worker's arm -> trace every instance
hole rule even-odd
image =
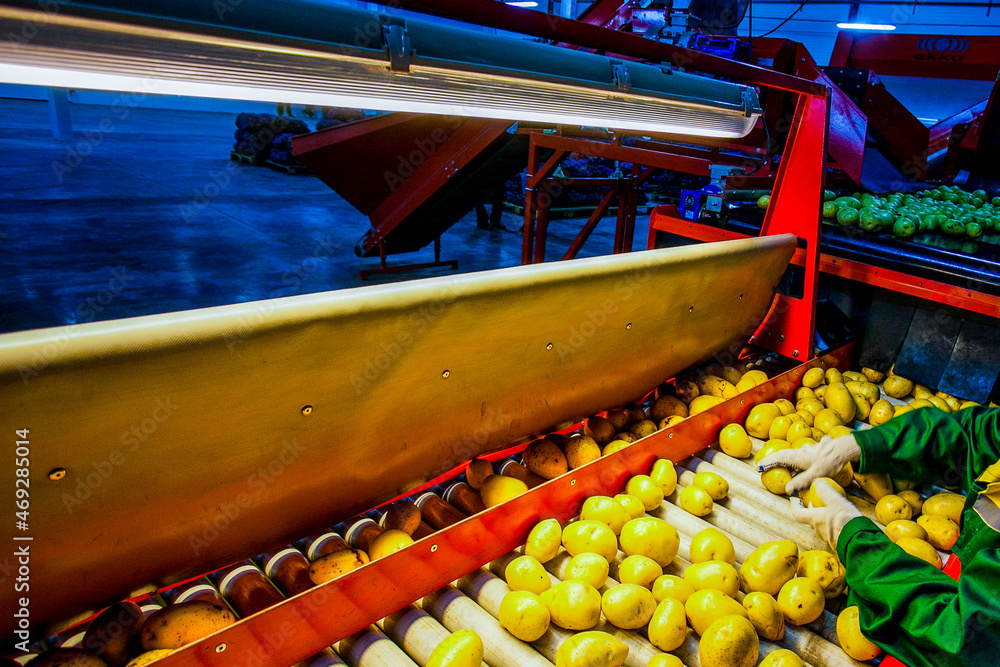
[[[886,472],[903,479],[919,483],[961,487],[967,492],[972,492],[972,482],[991,464],[1000,459],[1000,409],[972,407],[949,414],[935,408],[922,408],[903,414],[876,428],[855,431],[853,435],[861,449],[859,472],[865,474]]]
[[[857,604],[865,636],[910,667],[965,667],[996,664],[1000,641],[1000,607],[995,598],[1000,582],[1000,555],[995,548],[980,549],[963,567],[958,583],[932,565],[908,554],[892,543],[872,521],[862,516],[848,522],[839,537],[837,551],[846,568],[848,586],[850,590],[849,604]]]

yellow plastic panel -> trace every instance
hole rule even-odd
[[[30,429],[30,519],[27,531],[15,529],[12,490],[3,505],[10,510],[1,535],[31,536],[31,624],[54,622],[123,597],[145,584],[172,582],[247,557],[378,504],[479,453],[501,448],[637,397],[667,377],[751,335],[772,302],[772,293],[795,248],[795,236],[785,235],[507,269],[0,336],[0,423],[12,451],[17,429]],[[0,464],[4,479],[14,480],[14,457],[8,454]],[[16,606],[13,584],[0,592],[4,610]],[[10,637],[14,628],[8,614],[1,635]]]

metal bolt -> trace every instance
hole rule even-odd
[[[668,434],[668,438],[673,438],[673,433],[671,432],[669,433]]]
[[[57,481],[62,479],[66,476],[67,472],[65,468],[53,468],[48,474],[49,479],[53,481]]]
[[[215,650],[217,653],[221,653],[225,651],[227,647],[226,643],[221,643],[216,646]]]
[[[632,328],[632,323],[627,323],[626,325],[626,329],[628,330]]]
[[[546,349],[548,350],[552,350],[553,349],[553,345],[551,342],[546,345]]]
[[[301,413],[304,415],[309,415],[313,411],[313,407],[310,405],[306,405],[301,409]]]
[[[573,478],[570,482],[570,484],[571,486],[576,484],[576,480],[574,479]]]
[[[430,551],[433,553],[437,551],[438,549],[438,545],[435,544],[430,547]]]
[[[442,377],[446,379],[450,376],[450,372],[449,370],[445,370],[442,374]]]
[[[797,358],[799,356],[799,352],[798,350],[794,350],[793,353],[793,357]]]
[[[784,333],[779,336],[779,340],[782,341],[786,340],[785,339]]]

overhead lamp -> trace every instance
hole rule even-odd
[[[855,30],[878,31],[891,31],[896,29],[896,26],[891,24],[881,24],[861,23],[846,22],[842,23],[838,23],[837,28],[845,30]]]
[[[532,8],[538,6],[538,2],[531,0],[505,0],[505,4],[509,6],[524,8]]]
[[[500,35],[492,35],[396,12],[389,14],[309,1],[274,3],[269,0],[242,0],[232,13],[216,18],[208,3],[148,2],[160,11],[156,15],[135,13],[132,3],[115,0],[60,3],[59,13],[0,7],[0,34],[17,34],[26,25],[33,26],[31,40],[0,40],[0,82],[142,94],[171,95],[427,113],[730,138],[746,136],[761,113],[756,91],[751,87]]]

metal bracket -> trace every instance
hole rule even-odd
[[[405,25],[382,25],[383,36],[389,59],[389,70],[396,72],[410,72],[411,44]]]
[[[612,77],[612,84],[621,92],[627,93],[631,91],[631,84],[628,70],[624,62],[620,61],[611,61]]]

